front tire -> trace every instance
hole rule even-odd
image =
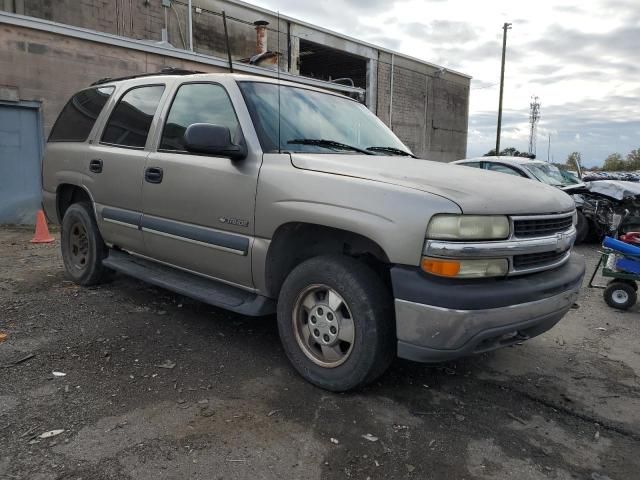
[[[97,226],[90,203],[86,202],[72,204],[65,212],[61,230],[61,246],[63,261],[67,274],[75,283],[85,286],[95,285],[105,279],[107,272],[101,261],[107,256],[108,250],[102,238]]]
[[[577,214],[576,237],[575,244],[577,245],[581,244],[586,240],[589,235],[590,231],[590,224],[588,220],[582,212],[578,210]]]
[[[395,356],[396,345],[393,303],[389,290],[375,272],[363,263],[352,258],[339,255],[327,255],[310,259],[297,266],[286,279],[281,290],[278,303],[278,326],[281,340],[287,356],[300,375],[315,385],[331,391],[346,391],[366,384],[376,379],[386,370]]]

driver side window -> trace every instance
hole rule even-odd
[[[232,140],[237,144],[240,131],[239,123],[230,99],[226,91],[221,85],[204,83],[183,84],[177,91],[167,117],[160,144],[159,150],[184,152],[184,133],[189,126],[196,123],[205,123],[228,127],[230,131]]]

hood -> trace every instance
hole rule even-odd
[[[385,156],[291,153],[292,163],[297,168],[382,182],[419,190],[444,197],[458,204],[464,214],[541,214],[565,212],[574,209],[575,205],[571,197],[557,188],[534,181],[500,173],[482,170],[470,167],[399,156]]]

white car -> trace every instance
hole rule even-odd
[[[581,180],[570,172],[562,170],[551,164],[543,161],[523,157],[503,156],[486,156],[460,160],[451,163],[527,178],[563,189],[577,186],[582,184]],[[589,223],[581,208],[584,199],[579,195],[572,195],[577,206],[578,218],[576,243],[583,242],[589,233]]]

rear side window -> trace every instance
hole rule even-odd
[[[516,176],[523,176],[516,170],[512,168],[505,165],[494,163],[488,163],[487,165],[487,169],[493,171],[497,172],[504,173]]]
[[[480,162],[465,162],[460,164],[461,165],[476,168],[481,168],[481,166]]]
[[[206,123],[229,127],[232,140],[237,143],[240,127],[232,103],[226,91],[222,86],[215,84],[184,84],[178,89],[168,115],[164,129],[159,149],[173,151],[184,151],[184,133],[189,126],[196,123]]]
[[[98,117],[114,90],[114,87],[102,87],[92,89],[84,90],[74,95],[65,106],[58,117],[53,127],[49,137],[49,142],[82,142],[86,141]]]
[[[157,109],[165,87],[161,85],[154,85],[134,88],[125,93],[114,109],[104,130],[101,142],[121,146],[136,148],[144,148],[154,115]]]

